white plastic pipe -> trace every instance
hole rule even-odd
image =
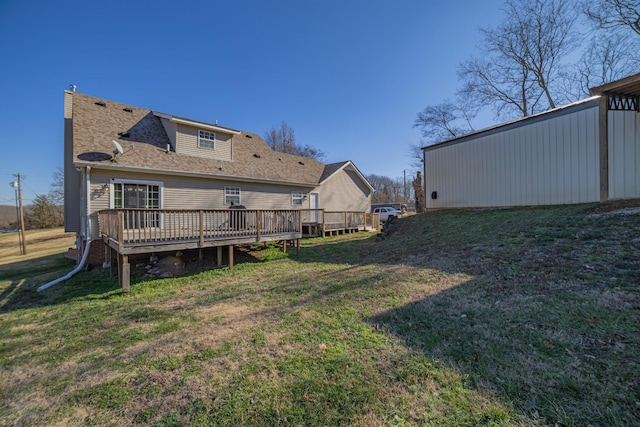
[[[87,200],[86,207],[86,233],[88,237],[86,243],[84,252],[79,264],[71,271],[64,276],[49,282],[37,288],[37,292],[40,292],[46,289],[70,278],[82,269],[88,257],[90,251],[91,239],[91,231],[90,208],[89,204],[90,200],[90,175],[91,167],[87,165],[85,172],[86,200]],[[76,244],[80,250],[80,245]]]
[[[49,282],[37,288],[37,292],[40,292],[48,288],[57,284],[70,278],[82,269],[88,257],[89,252],[91,243],[91,239],[88,239],[86,243],[85,250],[82,258],[80,262],[76,267],[76,268],[71,271],[64,276]]]

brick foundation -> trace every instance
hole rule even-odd
[[[101,266],[106,259],[105,254],[105,247],[104,243],[100,240],[95,240],[91,242],[91,243],[87,260],[85,265]],[[86,241],[83,241],[82,245],[83,253],[86,246]],[[77,252],[77,249],[70,249],[69,253],[72,251]],[[81,260],[75,258],[77,264]]]

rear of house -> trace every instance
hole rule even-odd
[[[98,212],[108,209],[151,209],[174,210],[197,209],[202,210],[227,209],[232,205],[242,205],[251,210],[298,210],[302,209],[359,210],[368,212],[373,189],[351,161],[328,165],[316,160],[274,151],[256,134],[115,102],[65,90],[65,230],[78,233],[78,246],[83,247],[87,239],[99,239]],[[90,249],[97,252],[91,261],[98,262],[104,258],[102,244]]]

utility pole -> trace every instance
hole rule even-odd
[[[21,246],[21,254],[24,255],[27,253],[26,248],[25,234],[24,217],[23,207],[22,203],[21,182],[22,175],[19,173],[13,175],[17,177],[17,186],[19,209],[19,222]]]

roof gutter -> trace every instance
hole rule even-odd
[[[599,100],[601,96],[597,95],[582,100],[538,113],[524,117],[519,118],[466,134],[462,135],[427,146],[421,147],[421,150],[428,151],[460,142],[503,131],[509,128],[521,126],[525,123],[530,123],[536,121],[542,120],[549,115],[574,113],[576,106],[582,109],[592,107],[588,104],[596,104]]]
[[[238,135],[242,132],[235,130],[231,129],[209,124],[186,119],[175,117],[167,114],[156,112],[154,110],[153,114],[158,117],[169,120],[169,121],[193,127],[197,127],[202,129],[209,130],[232,135]]]
[[[79,167],[91,167],[104,170],[108,170],[132,172],[136,172],[148,174],[165,175],[211,179],[235,181],[240,182],[261,183],[313,188],[317,187],[320,183],[301,183],[285,181],[265,179],[245,177],[239,177],[224,175],[215,175],[193,172],[165,170],[147,168],[124,166],[126,167],[84,162],[74,162],[74,166]]]

